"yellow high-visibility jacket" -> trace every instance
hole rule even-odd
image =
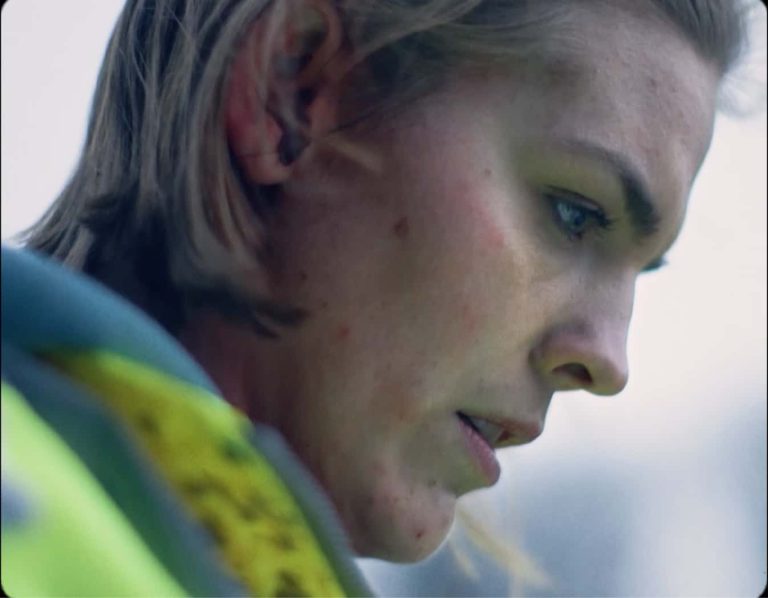
[[[204,372],[175,341],[141,311],[93,281],[30,252],[3,248],[2,253],[2,556],[2,587],[10,596],[330,596],[371,594],[354,562],[344,533],[329,502],[274,430],[255,425],[224,401]]]

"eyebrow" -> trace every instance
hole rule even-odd
[[[585,154],[596,160],[605,164],[616,173],[621,183],[623,190],[625,209],[629,216],[631,225],[636,235],[642,239],[649,238],[657,232],[661,219],[655,207],[643,178],[627,159],[620,154],[601,146],[582,140],[569,140],[563,143],[565,148],[575,153]]]

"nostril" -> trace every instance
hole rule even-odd
[[[590,387],[594,383],[591,375],[586,367],[577,363],[569,363],[564,365],[556,367],[553,371],[553,373],[566,376],[577,382],[580,385],[584,387]]]

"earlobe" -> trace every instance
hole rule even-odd
[[[338,56],[343,44],[342,25],[335,8],[326,0],[301,0],[283,4],[278,15],[271,9],[252,26],[232,65],[225,95],[226,134],[231,151],[244,175],[253,185],[271,185],[283,183],[290,177],[294,164],[310,143],[313,135],[330,130],[334,124],[327,122],[336,111],[328,109],[328,86],[334,86],[340,79],[338,69],[333,70],[333,58]]]

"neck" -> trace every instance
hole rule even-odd
[[[187,320],[186,325],[178,335],[178,339],[193,356],[213,380],[227,401],[248,416],[251,420],[269,424],[273,417],[267,397],[272,396],[263,385],[269,381],[265,371],[264,345],[270,341],[242,328],[211,312],[194,312]]]

